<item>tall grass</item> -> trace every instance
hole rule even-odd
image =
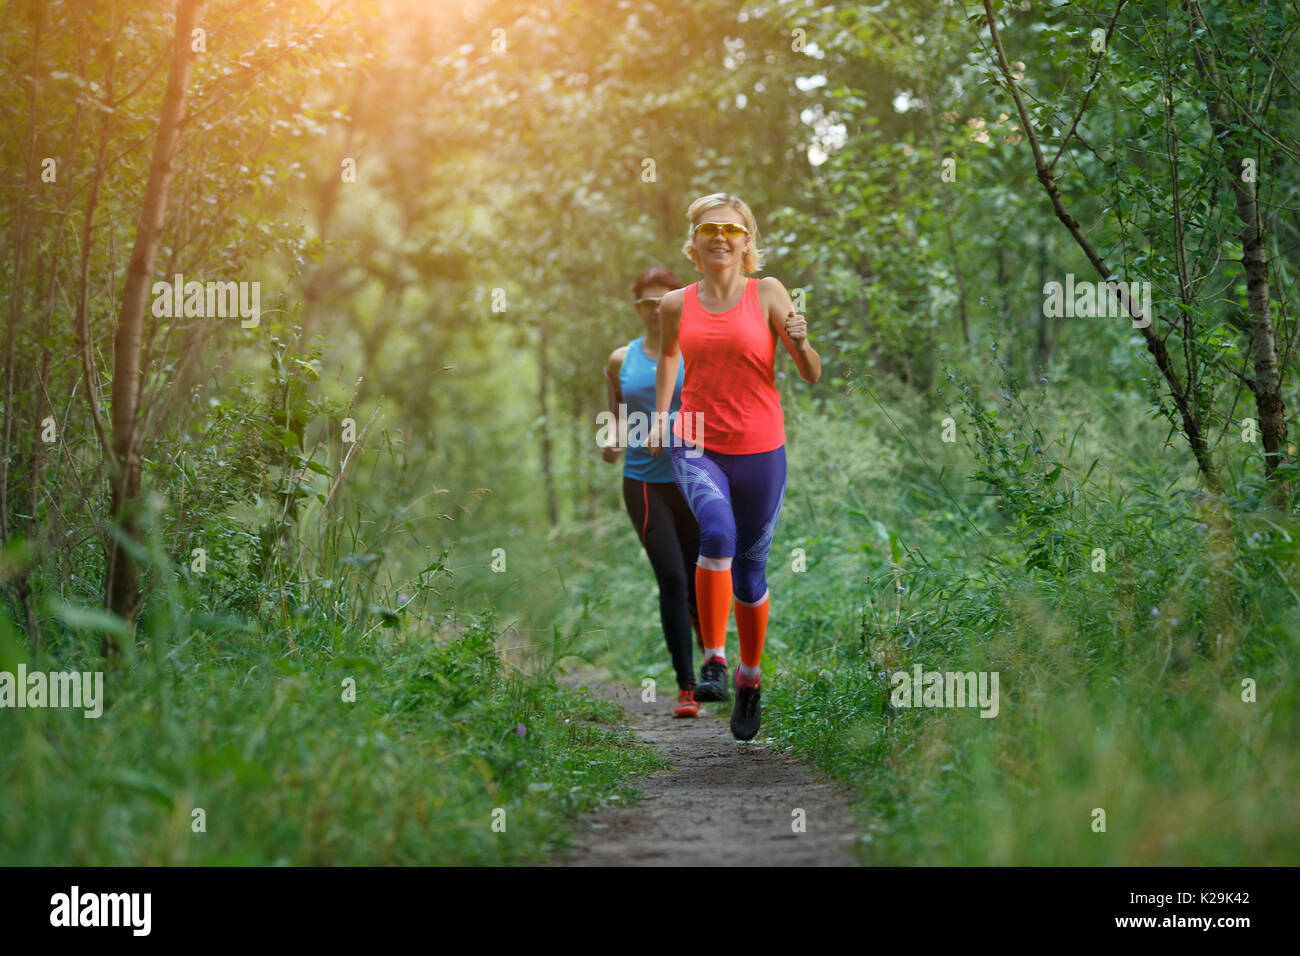
[[[467,614],[454,602],[447,546],[427,527],[438,518],[419,502],[396,506],[385,492],[403,484],[430,487],[400,459],[400,448],[386,435],[366,487],[347,489],[348,469],[327,457],[319,469],[303,469],[308,457],[296,454],[271,482],[293,489],[295,520],[285,521],[284,495],[265,495],[260,506],[213,511],[176,560],[166,552],[167,524],[155,500],[147,546],[135,549],[150,589],[137,634],[129,640],[121,622],[93,608],[95,594],[64,585],[43,594],[46,641],[35,651],[0,608],[0,671],[104,671],[107,704],[97,720],[63,708],[0,709],[0,865],[493,864],[539,861],[566,844],[572,819],[587,809],[635,796],[623,779],[660,765],[654,755],[632,743],[616,706],[560,685],[552,654],[505,660],[504,628],[489,605]],[[127,654],[109,666],[99,656],[99,635],[106,629],[116,632]],[[211,548],[207,561],[189,562],[189,543]],[[552,628],[555,648],[571,643],[573,634]]]
[[[1043,383],[1023,390],[995,359],[982,369],[956,372],[923,414],[913,396],[897,402],[865,390],[834,397],[820,415],[803,404],[788,408],[790,488],[768,565],[773,604],[765,660],[765,735],[857,788],[863,859],[895,864],[1238,864],[1294,862],[1300,853],[1297,740],[1300,534],[1292,517],[1254,510],[1259,490],[1244,487],[1223,504],[1199,496],[1184,456],[1160,443],[1168,427],[1142,420],[1139,400],[1087,398],[1072,404],[1071,390]],[[653,579],[628,528],[601,525],[599,585],[623,638],[606,648],[593,641],[585,649],[629,678],[668,672],[653,606]],[[972,710],[894,707],[889,674],[919,664],[926,670],[999,672],[1000,713],[990,719]],[[958,442],[943,442],[943,419],[952,417]],[[799,572],[794,548],[803,548],[806,571]]]
[[[541,859],[566,841],[565,823],[576,813],[629,795],[619,780],[654,761],[606,725],[618,717],[611,706],[562,689],[548,676],[505,672],[494,650],[491,623],[478,620],[451,641],[420,633],[352,655],[270,653],[246,632],[193,631],[172,647],[152,641],[135,666],[107,676],[111,704],[97,721],[65,709],[7,711],[0,724],[0,861],[7,865],[246,864],[425,864],[506,863]],[[29,670],[94,667],[92,647],[85,656],[28,662]],[[5,669],[13,670],[15,645],[5,621]],[[356,681],[356,702],[343,702],[344,680]]]

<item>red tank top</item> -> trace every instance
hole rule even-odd
[[[728,454],[756,454],[774,450],[785,443],[783,411],[774,381],[774,363],[777,339],[766,318],[760,302],[757,279],[749,277],[738,305],[721,315],[705,311],[699,303],[696,283],[686,287],[678,335],[685,368],[680,411],[673,428],[674,435],[712,451]]]

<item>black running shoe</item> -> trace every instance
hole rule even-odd
[[[709,702],[724,701],[729,700],[727,667],[724,662],[715,657],[710,657],[703,665],[701,671],[701,678],[695,689],[695,700]]]
[[[736,686],[736,697],[730,722],[730,727],[734,737],[739,740],[750,740],[756,735],[761,723],[761,705],[760,701],[761,687],[756,685],[752,687]]]

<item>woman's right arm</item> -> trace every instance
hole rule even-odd
[[[678,340],[678,331],[684,297],[681,290],[674,290],[664,295],[660,302],[658,312],[661,326],[660,351],[656,374],[655,404],[656,412],[652,422],[647,447],[652,457],[658,457],[667,441],[667,428],[672,399],[676,386],[681,358]]]
[[[618,407],[623,401],[618,379],[628,347],[624,346],[613,351],[609,357],[605,366],[604,372],[609,388],[609,398],[610,410],[614,420],[618,421]],[[616,441],[602,447],[602,457],[605,462],[610,463],[617,461],[621,449]]]

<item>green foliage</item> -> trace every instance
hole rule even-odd
[[[1161,426],[1145,419],[1135,395],[1098,417],[1091,390],[1040,383],[1028,403],[1004,363],[993,357],[981,367],[958,366],[925,413],[924,403],[873,405],[863,389],[825,399],[834,413],[811,414],[811,401],[788,408],[791,472],[786,501],[767,567],[773,602],[764,662],[765,734],[856,788],[862,860],[887,864],[1172,865],[1283,863],[1300,849],[1289,782],[1299,770],[1291,730],[1300,701],[1297,530],[1292,520],[1249,518],[1238,501],[1230,525],[1160,448]],[[667,668],[653,607],[653,583],[631,532],[611,517],[600,529],[600,549],[574,566],[570,588],[598,575],[618,637],[589,643],[586,651],[634,681]],[[970,711],[894,707],[890,674],[919,664],[926,670],[1000,673],[1000,712],[994,719]],[[956,445],[941,442],[942,418],[960,419]],[[807,571],[793,573],[788,557],[795,546],[807,549]],[[1107,834],[1090,830],[1096,806],[1108,812]],[[1254,704],[1242,700],[1247,677],[1258,687]]]
[[[1297,56],[1287,9],[1243,2],[1162,9],[1127,3],[1103,54],[1092,31],[1109,28],[1114,2],[999,5],[997,17],[1030,114],[1069,210],[1120,278],[1153,282],[1157,330],[1172,364],[1162,372],[1127,321],[1046,315],[1043,283],[1092,272],[1037,182],[1022,121],[993,62],[985,15],[954,3],[546,3],[500,0],[485,7],[507,47],[458,5],[399,0],[386,20],[357,5],[206,3],[209,48],[196,61],[155,277],[259,281],[264,295],[259,328],[211,318],[147,316],[142,417],[144,604],[137,634],[100,610],[109,541],[105,447],[115,322],[163,91],[172,2],[53,3],[20,6],[0,46],[6,138],[3,447],[0,451],[0,661],[94,670],[100,635],[123,643],[104,718],[37,710],[0,720],[0,854],[20,863],[523,862],[556,847],[572,814],[619,794],[617,781],[651,761],[595,725],[615,712],[557,687],[556,674],[576,657],[608,663],[630,677],[668,675],[651,579],[593,443],[605,355],[640,332],[628,286],[649,265],[697,278],[680,252],[686,204],[707,191],[738,192],[757,212],[772,275],[802,292],[826,376],[813,391],[778,366],[790,437],[792,480],[772,562],[769,729],[786,745],[859,785],[868,858],[892,862],[1275,862],[1294,856],[1295,635],[1300,533],[1290,508],[1264,509],[1272,487],[1300,475],[1288,461],[1266,483],[1258,448],[1238,440],[1257,352],[1230,154],[1256,163],[1284,411],[1294,409],[1296,90]],[[891,708],[888,673],[915,665],[1004,673],[1005,709],[997,719]],[[1220,501],[1198,493],[1171,379],[1182,383],[1228,489]],[[1087,831],[1087,810],[1114,807],[1110,837]],[[1209,105],[1228,89],[1236,112],[1216,125]],[[1222,89],[1195,64],[1207,48],[1217,54]],[[956,445],[933,438],[945,416],[959,424]],[[508,810],[509,839],[488,827],[496,806]],[[1239,703],[1242,678],[1258,681],[1258,704]],[[192,807],[208,809],[208,833],[189,830]],[[357,702],[339,701],[343,678],[357,679]],[[488,565],[498,547],[509,552],[508,574]],[[785,559],[803,547],[806,573]]]
[[[7,711],[0,725],[0,775],[10,782],[0,793],[0,857],[6,864],[164,865],[498,864],[540,860],[564,844],[563,821],[584,810],[630,796],[620,778],[654,767],[654,758],[608,727],[618,708],[560,688],[547,673],[526,674],[505,669],[498,658],[492,621],[463,619],[456,635],[422,624],[344,655],[287,653],[272,636],[253,633],[233,621],[178,620],[170,631],[156,630],[134,666],[106,675],[107,707],[98,720],[61,708]],[[86,652],[28,660],[29,670],[97,669],[92,642]],[[338,647],[343,636],[325,625],[299,635],[299,646]],[[94,629],[85,611],[63,615],[79,633]],[[505,832],[491,829],[496,809],[505,809]],[[10,622],[0,618],[0,639],[13,642]],[[195,808],[204,809],[206,831],[195,832]],[[355,703],[343,702],[348,679],[355,681]]]

